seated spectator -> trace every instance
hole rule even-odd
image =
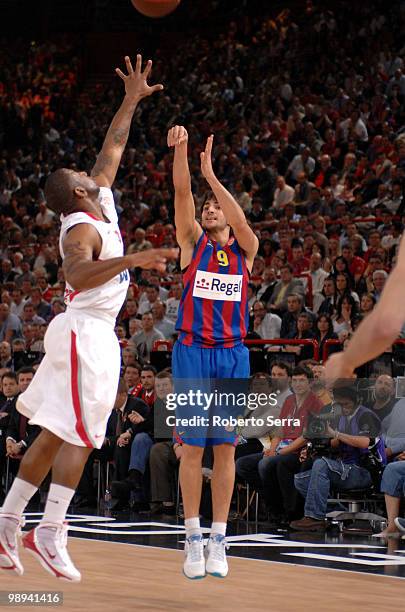
[[[278,435],[272,437],[270,449],[266,449],[264,452],[239,458],[236,462],[236,471],[239,477],[247,481],[258,490],[262,491],[266,504],[271,513],[274,520],[280,522],[281,518],[290,518],[296,515],[296,508],[297,496],[294,486],[294,474],[300,470],[299,450],[306,444],[302,433],[308,414],[312,412],[318,413],[323,405],[311,391],[310,384],[313,377],[312,372],[306,368],[296,367],[292,373],[291,385],[293,393],[285,399],[280,415],[280,419],[295,419],[300,422],[300,426],[294,425],[284,427]]]
[[[122,375],[126,384],[128,388],[128,393],[131,394],[137,387],[137,386],[141,384],[141,376],[142,366],[137,362],[128,365],[124,367]]]
[[[152,307],[152,313],[153,317],[154,327],[156,329],[162,333],[165,339],[171,339],[175,331],[175,326],[174,322],[169,319],[165,316],[166,310],[166,304],[160,301],[161,300],[156,300]]]
[[[172,287],[172,297],[169,297],[166,302],[166,317],[173,322],[177,322],[178,311],[182,294],[183,288],[182,283],[175,283]]]
[[[124,430],[117,441],[118,448],[126,448],[125,455],[128,459],[128,450],[129,454],[128,476],[120,481],[117,480],[112,483],[112,491],[113,497],[123,500],[129,497],[132,490],[136,497],[136,506],[132,509],[141,510],[149,510],[149,506],[146,501],[145,494],[145,484],[144,477],[149,458],[149,454],[153,444],[154,426],[154,403],[148,404],[138,396],[132,395],[128,397],[124,410],[127,416],[124,425]],[[128,404],[132,404],[133,402],[137,402],[135,409],[131,406],[131,411],[128,410]],[[141,381],[145,382],[141,374]],[[155,393],[153,388],[153,395],[155,399]]]
[[[309,272],[309,260],[306,256],[305,258],[302,244],[300,240],[294,240],[292,243],[292,257],[290,262],[294,275],[298,276],[305,272]]]
[[[315,326],[315,333],[314,338],[318,341],[320,358],[323,359],[323,353],[326,340],[337,340],[338,338],[337,334],[334,331],[334,327],[332,317],[326,314],[319,314]],[[340,347],[336,348],[338,346],[330,345],[328,352],[328,354],[341,350]]]
[[[335,451],[334,458],[325,456],[320,458],[316,458],[311,469],[295,475],[295,486],[305,500],[304,517],[291,523],[291,528],[300,531],[324,531],[326,527],[326,518],[327,505],[331,484],[337,491],[348,491],[352,489],[369,487],[372,483],[371,473],[361,465],[363,456],[369,452],[369,446],[375,442],[375,436],[379,434],[380,426],[379,420],[372,411],[358,403],[356,388],[347,386],[336,386],[333,393],[334,400],[341,405],[343,413],[335,430],[328,425],[328,434],[331,439],[331,448]],[[386,461],[382,440],[378,451],[383,455],[382,460]]]
[[[9,425],[11,413],[15,410],[15,402],[18,395],[18,390],[17,377],[15,373],[7,370],[1,377],[1,396],[2,398],[0,408],[0,490],[0,499],[4,499],[5,491],[1,488],[7,457],[6,434]]]
[[[141,296],[139,302],[138,315],[143,315],[144,313],[151,312],[152,307],[155,302],[159,299],[159,287],[153,284],[149,284],[146,288],[145,292]]]
[[[157,372],[155,368],[151,365],[143,365],[141,372],[141,379],[140,383],[135,387],[131,393],[131,395],[139,398],[143,400],[151,408],[152,408],[156,399],[155,390],[155,379]]]
[[[372,294],[375,298],[377,302],[380,298],[388,276],[388,273],[384,270],[380,269],[375,271],[372,276],[373,288]]]
[[[292,335],[286,337],[293,339],[309,339],[314,338],[314,332],[312,331],[313,323],[312,316],[307,312],[302,312],[298,315],[297,322],[297,327],[296,332]],[[286,352],[295,354],[300,360],[304,360],[312,358],[314,353],[314,348],[310,345],[303,344],[302,346],[286,345],[283,350]]]
[[[137,351],[133,346],[129,345],[130,346],[124,347],[122,349],[122,365],[124,368],[129,365],[136,365],[137,363],[138,355]]]
[[[287,303],[288,297],[292,294],[297,294],[304,297],[304,287],[300,279],[293,279],[292,268],[289,264],[285,264],[280,269],[280,280],[276,284],[270,299],[270,308],[278,313],[279,312],[284,313],[287,309]]]
[[[385,467],[382,477],[380,490],[385,495],[385,503],[388,521],[387,527],[380,533],[374,535],[374,537],[399,537],[405,530],[405,523],[404,519],[398,519],[401,500],[404,496],[405,488],[405,450],[396,456],[396,460]],[[398,520],[400,521],[398,529]]]
[[[281,321],[280,317],[272,313],[268,313],[263,302],[258,300],[254,302],[252,310],[253,316],[253,323],[252,327],[254,332],[255,332],[263,339],[274,339],[280,337]]]
[[[141,320],[142,326],[142,331],[138,332],[130,338],[130,342],[135,346],[141,359],[148,361],[150,360],[150,355],[153,345],[156,340],[164,339],[164,335],[159,330],[154,327],[154,321],[152,312],[149,311],[144,313]]]
[[[34,376],[35,372],[31,367],[20,368],[17,374],[18,393],[14,398],[13,405],[10,412],[10,418],[6,433],[6,446],[7,454],[11,459],[15,459],[25,453],[28,448],[39,434],[42,429],[38,426],[28,424],[29,419],[18,412],[15,405],[18,394],[23,392],[28,388]],[[11,471],[18,470],[18,465],[13,463]]]
[[[263,276],[263,281],[257,291],[256,298],[262,302],[266,305],[269,301],[272,295],[274,288],[277,283],[276,270],[272,267],[268,266],[264,269]]]
[[[325,314],[331,317],[336,314],[337,305],[338,297],[335,278],[333,276],[329,276],[324,280],[323,293],[324,298],[319,307],[318,311],[318,315]]]
[[[165,439],[160,439],[155,437],[155,442],[151,448],[149,460],[150,472],[151,502],[151,509],[154,514],[174,515],[175,511],[175,503],[173,498],[175,474],[181,457],[182,445],[176,441],[174,443],[172,437]],[[163,371],[156,376],[155,383],[156,398],[155,407],[155,429],[156,435],[159,435],[156,420],[158,414],[167,415],[165,399],[172,390],[172,379],[170,373]]]
[[[347,295],[353,298],[358,305],[360,301],[358,294],[352,290],[352,284],[350,276],[346,273],[340,272],[336,275],[336,284],[338,303]]]
[[[381,423],[381,432],[384,438],[386,449],[387,458],[391,461],[396,460],[398,456],[405,450],[405,398],[397,399],[395,396],[395,382],[389,375],[380,375],[376,380],[374,390],[374,394],[375,400],[372,408],[380,419]]]
[[[4,368],[9,369],[13,368],[12,367],[13,362],[11,349],[11,345],[10,343],[6,341],[2,341],[1,343],[0,341],[0,369]]]
[[[15,338],[21,335],[22,331],[20,319],[15,315],[10,313],[10,309],[8,305],[4,303],[0,303],[0,342],[5,341],[9,343]]]
[[[342,247],[342,257],[348,262],[349,271],[355,282],[359,280],[363,274],[366,268],[366,264],[365,260],[361,257],[356,256],[354,253],[353,248],[350,244],[347,244]]]
[[[305,310],[302,297],[298,294],[293,293],[288,296],[287,301],[287,312],[282,316],[282,320],[280,334],[280,338],[292,338],[297,332],[297,323],[299,314]]]
[[[360,305],[360,315],[364,317],[365,316],[369,314],[373,309],[376,303],[376,299],[374,295],[370,293],[366,293],[361,296]]]
[[[338,302],[337,311],[333,323],[333,330],[338,336],[342,332],[352,333],[354,331],[356,320],[358,316],[358,305],[351,295],[346,295]]]
[[[276,210],[282,210],[285,206],[287,204],[293,201],[295,193],[294,189],[286,183],[284,177],[278,175],[276,182],[276,188],[274,193],[273,206]]]
[[[324,286],[325,280],[328,276],[328,272],[322,268],[322,256],[318,253],[311,253],[309,261],[309,268],[312,284],[313,312],[317,312],[324,300],[324,297],[322,293]]]
[[[41,289],[38,287],[33,287],[31,294],[31,297],[29,303],[34,307],[36,314],[46,322],[50,321],[52,314],[52,308],[50,304],[43,299]]]
[[[22,323],[29,325],[34,323],[41,324],[46,323],[45,319],[37,315],[35,308],[31,303],[28,302],[24,305],[23,310],[22,319]]]

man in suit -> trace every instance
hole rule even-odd
[[[23,367],[17,373],[18,392],[13,399],[13,404],[10,411],[10,418],[6,433],[6,445],[7,455],[11,458],[15,458],[23,455],[41,431],[41,427],[28,424],[28,418],[24,416],[17,411],[15,406],[18,394],[24,392],[30,384],[36,371],[30,367]]]
[[[10,415],[12,410],[15,405],[15,399],[18,394],[18,387],[16,373],[9,371],[4,373],[1,379],[1,386],[3,398],[0,409],[0,482],[1,482],[6,463],[7,452],[6,447],[6,434],[10,419]],[[4,498],[4,491],[0,490],[0,496],[1,502]]]
[[[94,507],[97,502],[93,476],[93,466],[96,459],[105,464],[109,461],[114,461],[115,467],[115,476],[117,480],[124,480],[128,473],[128,468],[131,450],[132,424],[128,416],[136,413],[146,415],[149,409],[146,403],[140,398],[129,396],[127,383],[122,377],[119,382],[115,403],[107,424],[106,435],[101,449],[96,449],[92,452],[87,461],[73,501],[74,507]]]
[[[270,301],[270,309],[278,314],[282,316],[287,309],[287,299],[292,294],[298,294],[304,298],[304,286],[300,279],[294,279],[293,276],[292,268],[290,264],[286,264],[280,268],[280,281],[275,286]]]

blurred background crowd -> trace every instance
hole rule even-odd
[[[194,28],[192,37],[181,29],[186,9],[168,20],[167,35],[159,25],[159,45],[148,50],[154,62],[153,81],[164,83],[164,91],[138,108],[113,191],[127,253],[176,243],[171,172],[173,157],[166,144],[167,129],[176,124],[185,126],[189,134],[189,159],[197,212],[207,187],[199,166],[199,154],[209,133],[214,133],[214,171],[239,202],[261,242],[249,286],[252,371],[271,371],[272,363],[281,356],[290,366],[309,359],[321,363],[331,350],[340,350],[360,321],[369,314],[377,302],[396,257],[405,219],[405,77],[404,44],[405,9],[402,2],[292,2],[282,10],[281,3],[239,2],[219,21],[219,2],[196,2],[190,18]],[[47,208],[43,188],[49,173],[63,166],[90,172],[109,125],[123,95],[120,79],[93,71],[79,32],[40,39],[8,37],[4,33],[0,53],[0,372],[3,378],[36,366],[44,353],[44,335],[50,320],[64,310],[64,279],[58,247],[59,219]],[[170,350],[176,336],[175,324],[182,288],[182,274],[174,262],[164,278],[150,271],[132,270],[128,298],[117,321],[116,332],[122,346],[123,378],[132,395],[148,401],[155,387],[148,388],[146,366],[153,375],[170,367]],[[94,31],[103,30],[115,3],[105,0],[92,3]],[[11,412],[0,407],[0,424],[6,435]],[[3,403],[16,396],[2,386]],[[284,345],[282,339],[298,341]]]

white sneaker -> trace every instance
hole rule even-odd
[[[205,568],[204,545],[203,535],[199,534],[195,534],[186,539],[185,548],[185,558],[183,567],[183,571],[186,577],[190,579],[200,579],[205,577],[206,573]]]
[[[221,534],[210,536],[206,549],[206,554],[207,558],[206,563],[206,572],[212,576],[224,578],[228,573],[228,566],[225,549],[230,547],[227,544],[225,536]]]
[[[38,559],[44,569],[56,577],[70,581],[77,582],[81,581],[81,573],[75,568],[66,548],[68,527],[67,523],[62,524],[44,523],[29,532],[22,538],[22,542],[25,549]]]
[[[3,513],[0,513],[0,569],[5,570],[20,576],[24,574],[24,569],[20,561],[18,551],[18,538],[21,534],[21,528],[24,523],[24,519],[16,515]]]

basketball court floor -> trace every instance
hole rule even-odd
[[[112,517],[79,514],[69,515],[69,551],[83,576],[81,584],[72,584],[55,579],[44,571],[34,558],[21,551],[25,573],[22,579],[1,574],[1,591],[60,591],[63,595],[62,610],[115,611],[121,610],[154,611],[186,610],[195,611],[257,611],[265,609],[275,612],[300,612],[304,609],[314,612],[356,611],[360,608],[379,612],[384,609],[405,610],[404,596],[405,582],[405,540],[384,540],[361,536],[302,534],[260,530],[262,525],[247,535],[245,522],[233,522],[228,538],[230,546],[228,553],[230,573],[226,580],[207,576],[204,580],[190,581],[182,575],[183,550],[185,533],[182,523],[171,520],[155,521],[138,514],[122,513]],[[40,519],[41,513],[27,513],[25,530],[33,527]]]

